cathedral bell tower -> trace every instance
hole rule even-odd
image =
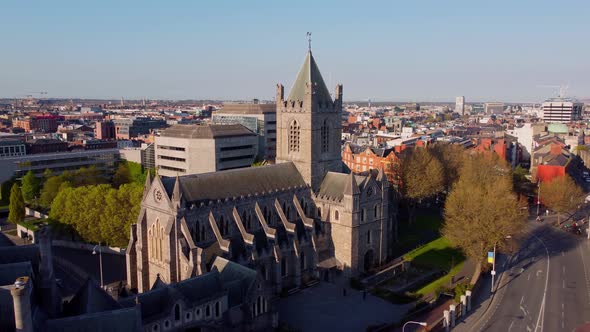
[[[293,162],[305,180],[316,193],[326,173],[330,171],[337,172],[342,172],[341,147],[341,137],[342,85],[337,85],[334,101],[325,84],[310,48],[307,53],[303,64],[287,98],[284,98],[284,88],[281,84],[277,85],[276,97],[277,129],[277,163],[286,162]]]

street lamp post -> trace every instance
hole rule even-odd
[[[419,325],[425,327],[427,326],[427,323],[425,322],[409,321],[405,323],[402,328],[402,332],[406,331],[405,330],[406,325],[409,324],[414,324]]]
[[[100,278],[100,284],[101,288],[104,288],[103,274],[102,255],[102,250],[99,246],[100,245],[95,245],[93,249],[93,255],[96,255],[96,250],[97,246],[99,250],[99,260]]]
[[[496,246],[498,241],[497,240],[494,244],[493,255],[493,259],[492,263],[493,265],[491,273],[492,278],[491,285],[491,291],[493,294],[494,288],[494,281],[496,272],[495,268],[496,256]],[[505,239],[509,239],[512,237],[509,235],[505,237]]]

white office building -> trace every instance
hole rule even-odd
[[[456,97],[455,110],[455,112],[461,115],[464,115],[465,107],[465,97],[463,96],[458,96],[460,97]]]
[[[177,176],[212,172],[244,167],[250,167],[255,160],[258,149],[258,137],[246,127],[239,125],[175,125],[162,131],[161,136],[155,137],[155,161],[158,174],[164,176]]]
[[[584,105],[583,103],[571,98],[559,98],[551,98],[547,100],[542,104],[543,120],[549,123],[567,123],[579,120],[581,119]]]

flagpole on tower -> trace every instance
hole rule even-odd
[[[308,39],[308,50],[311,51],[311,45],[312,37],[311,39],[312,34],[311,32],[307,32],[306,35]]]

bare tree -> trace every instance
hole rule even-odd
[[[401,187],[403,195],[407,202],[409,211],[409,222],[412,223],[415,219],[415,210],[417,205],[421,200],[429,198],[442,191],[444,187],[444,170],[440,161],[426,148],[416,148],[409,150],[405,150],[402,158],[401,167]]]
[[[452,189],[445,203],[445,219],[442,233],[456,246],[462,249],[465,254],[477,263],[476,274],[480,273],[487,252],[491,250],[496,245],[501,248],[506,246],[507,242],[506,237],[510,235],[513,237],[519,233],[524,225],[525,213],[520,207],[517,195],[513,192],[513,188],[510,169],[503,161],[495,157],[478,154],[473,154],[466,158],[464,167],[461,169],[459,179]]]
[[[559,225],[561,222],[561,215],[564,213],[568,213],[574,210],[583,202],[584,194],[581,188],[568,176],[566,175],[561,177],[555,178],[548,182],[543,182],[540,189],[541,195],[541,202],[552,210],[557,212],[558,220]]]

